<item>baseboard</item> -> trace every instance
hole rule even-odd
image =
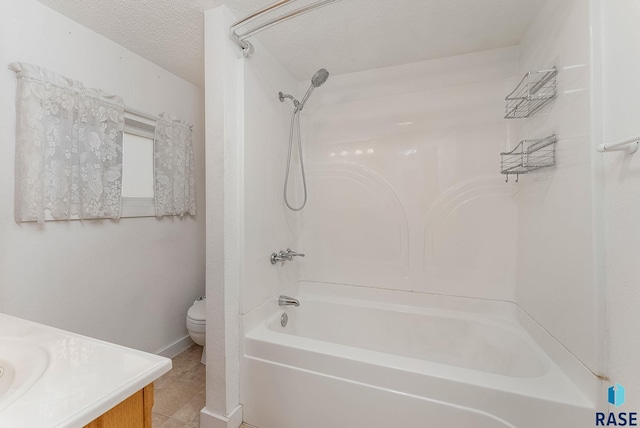
[[[221,416],[212,412],[208,411],[206,407],[203,408],[200,413],[200,428],[239,428],[242,423],[242,406],[238,405],[235,409],[226,416]]]
[[[188,335],[181,339],[180,339],[167,347],[160,350],[155,354],[168,358],[172,358],[176,356],[193,345],[194,343]]]

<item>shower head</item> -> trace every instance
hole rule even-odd
[[[311,81],[312,86],[316,88],[320,86],[326,82],[329,76],[329,72],[326,69],[322,68],[315,73],[312,78]]]
[[[311,80],[311,85],[300,103],[299,107],[297,109],[298,111],[302,109],[314,89],[320,86],[326,82],[329,76],[329,72],[323,68],[316,72],[313,76]]]

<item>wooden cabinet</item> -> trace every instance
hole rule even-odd
[[[154,399],[154,395],[153,382],[141,390],[140,390],[87,425],[83,428],[152,428],[152,410]]]

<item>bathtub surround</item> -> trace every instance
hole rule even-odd
[[[547,2],[520,44],[519,75],[533,69],[554,66],[558,68],[558,97],[532,118],[513,121],[513,130],[518,139],[541,138],[554,133],[559,137],[556,146],[557,167],[519,178],[517,200],[518,214],[516,302],[554,337],[595,374],[605,374],[604,355],[604,285],[602,281],[603,254],[601,216],[601,187],[594,180],[598,173],[600,155],[594,149],[600,142],[601,116],[592,110],[592,101],[597,104],[596,91],[600,84],[597,75],[599,57],[592,53],[596,35],[592,35],[592,28],[598,17],[592,16],[589,2],[580,0]]]
[[[494,50],[331,77],[305,109],[302,125],[307,161],[309,204],[298,216],[300,224],[296,247],[309,256],[299,262],[301,279],[305,280],[510,301],[515,301],[515,275],[517,216],[514,196],[518,188],[505,182],[499,171],[499,155],[505,143],[513,138],[507,121],[503,119],[504,96],[510,92],[518,61],[517,47]],[[302,81],[300,91],[307,85]]]
[[[246,314],[294,283],[298,278],[299,257],[290,263],[272,265],[269,258],[272,253],[291,248],[306,253],[295,245],[298,226],[297,215],[284,206],[283,195],[291,114],[291,104],[280,102],[277,92],[284,91],[299,99],[298,83],[274,58],[267,49],[257,43],[255,55],[249,60],[243,60],[243,73],[241,77],[243,85],[243,155],[242,160],[244,169],[243,196],[243,254],[240,314]],[[302,187],[300,181],[300,165],[295,149],[292,155],[289,189],[290,200],[293,205],[299,206],[302,199]],[[319,89],[310,100],[308,106],[313,103]],[[301,113],[301,123],[305,122],[305,113]],[[309,85],[307,80],[305,92]]]
[[[0,312],[10,314],[149,352],[157,352],[183,340],[187,335],[184,315],[195,298],[203,294],[204,274],[204,215],[181,220],[148,218],[122,219],[117,223],[106,220],[51,222],[42,227],[36,224],[16,224],[13,219],[14,175],[15,107],[16,75],[5,67],[12,62],[21,61],[37,64],[110,93],[121,95],[127,103],[142,111],[154,112],[169,111],[194,124],[193,135],[198,211],[204,213],[204,172],[203,97],[202,90],[33,0],[8,0],[0,2],[0,64],[4,64],[0,76],[0,92],[6,95],[0,102],[0,136],[5,143],[0,150]]]
[[[604,314],[598,243],[598,191],[590,179],[598,155],[593,153],[598,117],[591,114],[592,63],[589,2],[573,1],[548,2],[525,35],[521,46],[369,71],[336,76],[315,95],[315,103],[306,107],[303,131],[310,160],[307,165],[311,198],[307,210],[302,212],[298,248],[311,255],[300,262],[300,279],[517,302],[594,373],[604,373],[602,349]],[[530,119],[504,120],[504,97],[510,93],[525,72],[558,66],[559,98]],[[557,167],[520,177],[519,183],[506,183],[499,173],[499,152],[512,148],[522,139],[541,138],[558,133]]]
[[[607,316],[609,351],[609,375],[612,382],[605,385],[601,394],[606,394],[606,388],[617,382],[627,386],[625,409],[632,412],[640,407],[640,372],[638,364],[640,360],[640,337],[636,328],[640,323],[640,288],[637,283],[640,276],[640,265],[637,258],[640,253],[640,192],[640,153],[629,155],[622,153],[598,155],[603,165],[604,203],[604,216],[606,261]],[[602,13],[602,27],[596,30],[602,31],[603,85],[603,103],[602,110],[604,117],[602,143],[611,143],[640,134],[640,87],[638,80],[640,69],[640,29],[637,24],[640,19],[640,3],[630,0],[604,0],[596,2],[596,10]]]
[[[524,36],[520,46],[350,74],[334,76],[305,110],[304,134],[311,199],[301,215],[297,247],[311,256],[300,261],[300,279],[418,292],[516,302],[594,374],[606,373],[602,343],[604,335],[604,306],[599,186],[590,177],[598,175],[598,155],[592,150],[598,142],[599,116],[592,111],[593,87],[599,84],[592,68],[598,57],[593,55],[592,18],[589,1],[547,2]],[[504,120],[505,96],[511,92],[526,72],[558,66],[558,97],[530,119]],[[499,175],[499,153],[512,148],[523,139],[543,138],[557,133],[557,166],[521,177],[517,184]],[[594,381],[589,394],[594,395]]]
[[[362,290],[380,298],[388,292],[405,293],[411,307],[416,299],[457,296],[466,304],[502,304],[513,309],[508,321],[518,328],[519,335],[534,337],[546,367],[528,379],[512,379],[512,391],[499,381],[494,389],[489,378],[451,377],[458,382],[477,382],[496,394],[493,401],[511,404],[486,410],[482,403],[454,399],[463,396],[443,384],[432,388],[450,391],[449,401],[464,406],[465,410],[438,407],[428,389],[406,391],[399,385],[389,385],[383,379],[399,377],[391,372],[378,378],[343,360],[358,360],[369,352],[385,352],[386,347],[353,350],[358,354],[339,355],[328,349],[321,352],[331,360],[312,367],[310,362],[318,359],[316,346],[306,337],[295,343],[273,334],[262,324],[272,315],[277,325],[282,311],[275,302],[278,295],[289,292],[277,287],[265,299],[265,281],[242,283],[243,301],[265,302],[242,310],[241,377],[240,395],[246,422],[268,426],[299,426],[310,413],[320,426],[364,422],[349,419],[356,402],[341,398],[340,390],[353,390],[349,396],[365,396],[377,404],[370,423],[388,427],[390,415],[398,413],[392,390],[412,394],[412,416],[426,405],[432,412],[446,414],[464,426],[502,426],[500,420],[524,426],[529,423],[551,426],[559,419],[590,421],[597,380],[584,366],[525,312],[506,302],[517,302],[516,274],[519,188],[499,175],[499,153],[519,139],[517,126],[504,119],[504,98],[519,80],[519,48],[503,49],[333,77],[306,108],[302,125],[309,175],[309,202],[305,210],[288,218],[296,248],[308,255],[282,267],[263,264],[261,268],[297,268],[296,277],[321,282],[316,290],[335,288]],[[316,415],[308,400],[292,395],[272,402],[264,399],[259,385],[269,384],[293,392],[311,384],[320,397],[337,397],[328,407],[336,411]],[[436,364],[439,377],[456,371],[454,362],[412,355],[404,362],[391,355],[391,367]],[[278,68],[248,61],[243,64],[247,77],[254,63],[263,80],[276,79]],[[282,207],[281,195],[245,192],[245,207],[268,195],[273,205]],[[298,332],[297,316],[304,317],[305,305],[302,297],[300,308],[289,308],[289,327]],[[249,79],[245,88],[245,111],[249,110],[251,95],[261,94],[266,85],[254,87]],[[272,159],[277,143],[271,146],[258,145],[252,149],[276,163],[287,158]],[[541,385],[553,385],[552,378],[564,382],[550,389],[565,391],[570,399],[541,389]],[[245,178],[273,165],[265,161],[245,171]],[[249,122],[269,110],[266,104],[245,118]],[[287,413],[288,405],[301,410],[286,421],[278,416]],[[451,309],[465,319],[472,314],[454,305]],[[354,344],[362,332],[335,345]],[[342,376],[347,365],[361,377]],[[261,225],[255,209],[244,214]],[[362,367],[372,364],[385,367],[381,360],[367,361]],[[306,90],[307,82],[300,82],[299,92]],[[418,384],[430,384],[428,374]],[[246,236],[244,246],[256,245]],[[362,297],[350,296],[349,300],[362,302]],[[341,331],[353,327],[346,320]],[[245,140],[245,155],[252,141]],[[493,416],[479,415],[477,411],[487,411]],[[277,176],[270,181],[275,188]]]

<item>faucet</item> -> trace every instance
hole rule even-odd
[[[279,306],[296,306],[296,307],[300,306],[299,300],[288,296],[283,295],[279,295],[278,302]]]
[[[286,252],[282,253],[282,256],[288,260],[288,261],[292,261],[293,257],[305,257],[305,254],[295,252],[289,248],[288,249],[287,247]]]
[[[288,247],[286,251],[282,251],[282,250],[278,253],[272,253],[270,257],[271,264],[275,264],[281,262],[282,267],[286,261],[292,261],[294,257],[305,257],[305,254],[295,252]]]

